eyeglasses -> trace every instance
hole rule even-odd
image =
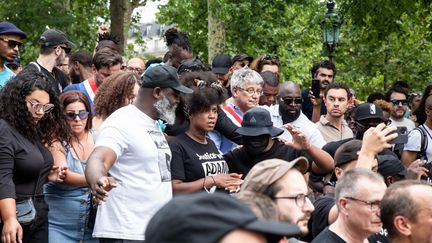
[[[260,96],[263,95],[263,91],[261,90],[255,90],[252,88],[245,89],[243,88],[238,87],[237,89],[243,91],[244,91],[250,95],[256,94]]]
[[[401,102],[403,106],[409,105],[408,104],[408,100],[404,99],[400,100],[391,100],[391,102],[393,106],[398,106]]]
[[[71,52],[71,48],[63,47],[65,46],[60,46],[60,48],[62,48],[65,52],[65,53],[69,54]]]
[[[273,199],[286,199],[295,200],[296,205],[301,208],[306,204],[306,200],[311,200],[308,197],[308,195],[303,194],[299,194],[295,196],[289,196],[273,197]]]
[[[58,64],[57,67],[69,66],[69,64],[67,63],[63,63],[65,64]]]
[[[43,113],[49,113],[54,107],[54,105],[49,103],[44,105],[40,103],[33,101],[25,101],[31,104],[31,108],[32,112],[40,111],[41,109],[45,112]]]
[[[133,72],[134,72],[140,75],[142,74],[144,70],[140,68],[136,67],[131,67],[129,66],[125,68],[128,69],[126,70]]]
[[[344,197],[347,199],[363,203],[364,204],[369,206],[371,211],[376,211],[380,209],[380,205],[381,201],[377,201],[369,202],[371,201],[366,201],[352,197]]]
[[[82,120],[87,119],[89,115],[89,112],[85,110],[82,110],[78,111],[78,113],[72,112],[67,112],[65,113],[66,119],[70,121],[74,121],[78,116],[80,120]]]
[[[296,98],[290,97],[282,97],[279,99],[287,105],[291,105],[293,102],[297,105],[302,104],[303,100],[301,97],[294,97]]]
[[[15,40],[11,40],[6,38],[0,38],[0,40],[5,41],[3,42],[7,42],[9,48],[13,49],[14,48],[18,46],[18,49],[21,49],[23,45],[23,43]]]

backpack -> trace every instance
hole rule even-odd
[[[416,130],[420,132],[421,136],[421,145],[420,150],[417,154],[416,160],[417,159],[422,159],[428,161],[427,155],[426,154],[426,150],[428,146],[428,140],[426,132],[427,132],[424,127],[424,125],[420,125],[412,130],[412,131]],[[401,159],[402,153],[404,150],[404,144],[400,143],[402,144],[395,144],[395,146],[393,148],[393,152],[397,155],[399,159]]]

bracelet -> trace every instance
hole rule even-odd
[[[210,191],[206,188],[205,184],[206,180],[206,177],[204,177],[203,186],[204,190],[208,193],[210,193]]]
[[[218,186],[213,176],[209,176],[212,178],[214,185],[214,186],[218,187]]]

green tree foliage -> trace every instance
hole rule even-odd
[[[67,34],[70,40],[76,44],[78,49],[92,52],[96,43],[97,35],[98,22],[109,19],[108,0],[97,1],[87,0],[62,0],[58,1],[46,0],[33,1],[17,0],[14,1],[0,0],[0,19],[11,22],[27,33],[28,37],[25,41],[25,47],[21,54],[22,62],[26,64],[37,57],[38,53],[38,41],[41,34],[48,28],[55,28],[61,30]]]
[[[338,0],[336,11],[345,19],[341,31],[340,43],[335,52],[335,62],[339,72],[336,80],[349,84],[356,90],[360,98],[364,99],[371,91],[383,91],[397,80],[406,80],[414,90],[422,90],[427,83],[431,83],[432,71],[431,65],[432,53],[432,26],[431,3],[427,0],[385,0],[381,1],[369,0],[360,1],[354,0]],[[311,77],[309,70],[313,63],[328,58],[322,43],[322,36],[319,24],[326,11],[325,1],[309,0],[275,0],[271,1],[229,0],[215,0],[215,11],[225,23],[226,33],[226,52],[231,55],[244,52],[254,56],[270,53],[279,55],[282,62],[283,80],[293,80],[304,86],[309,86]],[[158,20],[162,23],[176,26],[180,29],[189,33],[195,54],[199,55],[202,60],[207,60],[207,10],[206,1],[170,0],[167,5],[161,6]]]

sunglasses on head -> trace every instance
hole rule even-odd
[[[281,102],[282,100],[286,105],[290,105],[294,102],[297,105],[302,104],[303,100],[301,97],[294,98],[288,97],[284,97],[286,98],[281,98]]]
[[[261,61],[266,60],[271,60],[278,63],[280,60],[278,56],[270,54],[264,54],[266,55],[262,56]]]
[[[400,100],[391,100],[391,102],[393,106],[398,106],[401,102],[403,106],[409,105],[408,104],[408,100],[404,99]]]
[[[89,112],[85,110],[81,110],[77,113],[76,113],[72,111],[66,112],[65,115],[67,120],[72,121],[76,119],[76,117],[79,117],[80,120],[84,120],[84,119],[88,118],[89,114]]]
[[[21,49],[23,45],[24,44],[18,41],[12,40],[11,40],[4,38],[0,38],[0,40],[5,41],[3,42],[7,42],[9,48],[13,48],[12,49],[18,46],[18,49]]]

